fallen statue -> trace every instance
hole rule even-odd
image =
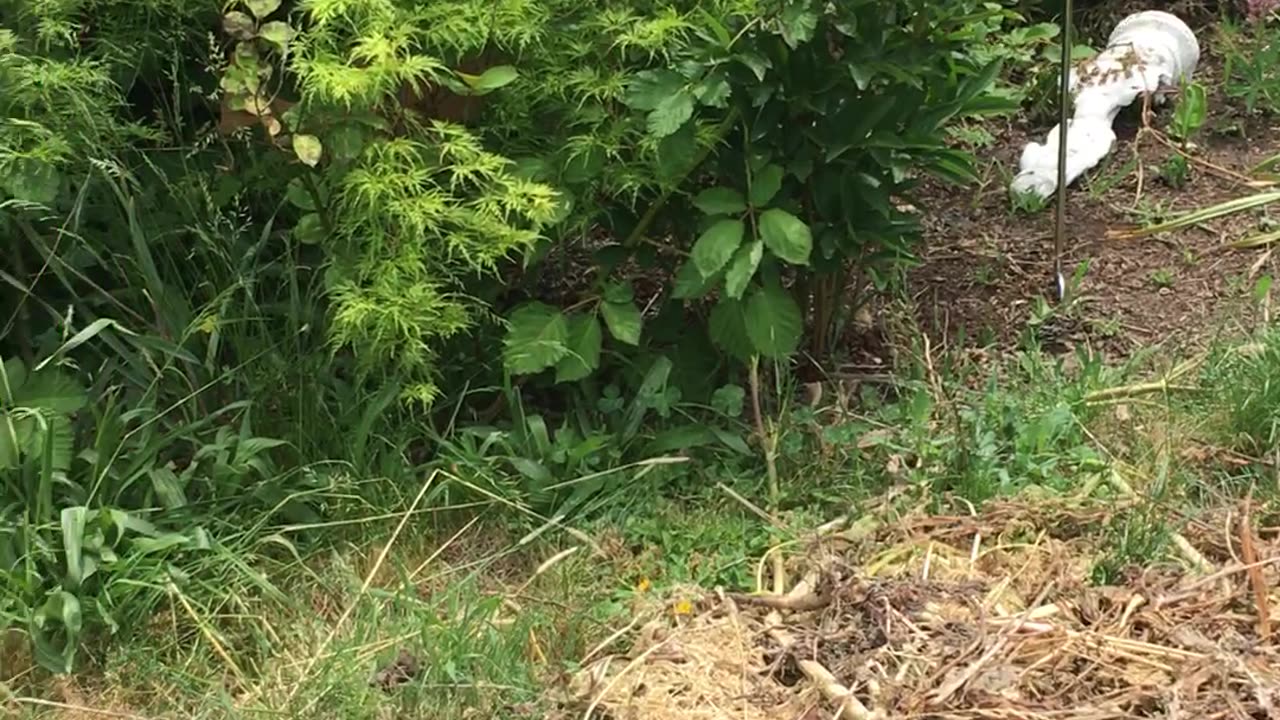
[[[1200,50],[1197,39],[1189,27],[1176,16],[1162,11],[1144,11],[1126,17],[1113,30],[1103,51],[1094,57],[1072,67],[1068,83],[1074,100],[1074,114],[1067,124],[1067,150],[1065,180],[1068,186],[1087,170],[1093,167],[1111,151],[1116,138],[1112,126],[1119,111],[1144,95],[1151,96],[1157,104],[1191,77],[1199,60]],[[1057,167],[1060,126],[1054,126],[1043,143],[1030,142],[1020,157],[1020,172],[1014,177],[1010,188],[1013,193],[1048,198],[1057,189]]]

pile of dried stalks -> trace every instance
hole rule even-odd
[[[822,534],[802,561],[804,578],[788,595],[708,593],[684,619],[666,613],[634,636],[630,653],[593,659],[576,680],[577,716],[626,720],[900,718],[1033,720],[1045,718],[1104,719],[1146,717],[1193,720],[1280,718],[1280,659],[1269,637],[1280,539],[1256,539],[1246,509],[1191,523],[1175,545],[1189,562],[1132,572],[1121,587],[1094,587],[1089,571],[1112,537],[1102,526],[1119,508],[1041,501],[996,503],[977,515],[944,517],[917,512],[876,526],[863,523]]]

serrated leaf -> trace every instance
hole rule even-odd
[[[567,319],[559,310],[542,303],[535,302],[521,306],[514,311],[509,319],[509,327],[504,343],[504,363],[508,371],[514,374],[533,374],[553,366],[568,354],[569,329]]]
[[[556,364],[556,383],[573,382],[586,378],[599,367],[603,333],[598,319],[595,314],[579,314],[569,318],[568,354]]]
[[[625,104],[632,109],[643,111],[652,111],[665,99],[674,95],[684,86],[685,80],[678,74],[669,70],[643,71],[637,74],[629,84]]]
[[[244,0],[244,4],[248,7],[255,17],[261,20],[279,8],[281,4],[281,0]]]
[[[715,306],[710,314],[708,328],[712,340],[732,356],[744,361],[749,360],[755,352],[753,344],[747,332],[745,306],[741,301],[724,298]]]
[[[745,317],[746,332],[755,351],[764,356],[776,359],[785,359],[797,350],[803,331],[803,318],[799,307],[791,295],[777,285],[759,288],[747,302]]]
[[[222,17],[222,25],[224,32],[229,36],[238,40],[247,40],[255,37],[255,21],[247,14],[237,11],[230,11]]]
[[[763,242],[756,240],[739,248],[735,254],[725,274],[725,291],[728,296],[735,299],[741,298],[750,281],[754,275],[763,256]]]
[[[263,24],[258,33],[260,37],[282,48],[286,48],[296,35],[296,31],[286,22],[280,21],[272,21]]]
[[[301,134],[293,136],[292,143],[294,151],[300,161],[309,166],[314,167],[318,164],[321,158],[323,149],[321,141],[313,135]]]
[[[730,384],[718,388],[713,394],[711,400],[711,407],[721,414],[733,418],[740,417],[744,411],[745,399],[745,391],[741,386]]]
[[[808,265],[813,243],[811,230],[804,222],[787,212],[779,209],[770,209],[761,214],[759,221],[759,229],[761,237],[768,248],[774,255],[791,264],[798,265]]]
[[[715,72],[705,76],[695,89],[695,93],[699,101],[706,106],[718,108],[727,107],[731,92],[731,86],[722,72]]]
[[[692,259],[695,265],[704,278],[712,275],[721,270],[729,261],[742,242],[745,229],[744,222],[736,219],[724,219],[715,223],[697,239],[692,250]]]
[[[518,72],[515,67],[508,65],[499,65],[487,69],[481,74],[477,76],[459,72],[458,74],[476,95],[484,95],[509,84],[518,78]]]
[[[673,293],[674,299],[691,299],[703,297],[714,287],[720,275],[716,274],[710,277],[703,277],[693,261],[689,260],[682,265],[676,276]]]
[[[736,215],[745,212],[746,204],[741,193],[734,189],[723,187],[714,187],[701,191],[693,200],[693,204],[706,215]]]
[[[621,342],[631,345],[638,345],[642,329],[643,320],[639,309],[631,302],[620,303],[610,302],[605,302],[600,305],[602,315],[609,329],[612,336]]]
[[[768,205],[780,191],[784,173],[784,169],[779,165],[770,163],[763,168],[754,176],[750,193],[750,202],[753,207],[762,208]]]
[[[812,39],[818,25],[818,16],[805,5],[797,3],[791,4],[784,8],[780,18],[781,33],[785,42],[793,49]]]
[[[692,116],[694,108],[694,98],[688,91],[681,90],[661,100],[648,115],[648,130],[654,137],[663,138],[674,133],[682,127]]]

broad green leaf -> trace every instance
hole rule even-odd
[[[783,9],[780,19],[780,27],[782,36],[785,42],[793,49],[813,38],[818,25],[818,16],[804,3],[790,3]]]
[[[598,319],[594,313],[584,313],[569,317],[569,326],[568,353],[556,365],[556,382],[561,383],[578,381],[587,377],[599,367],[602,339],[602,330]]]
[[[723,72],[712,72],[705,77],[695,86],[694,93],[698,100],[705,106],[719,108],[727,107],[732,89]]]
[[[489,68],[478,76],[461,73],[457,73],[476,95],[483,95],[505,86],[509,84],[518,78],[518,71],[511,65],[500,65]]]
[[[750,52],[739,52],[734,55],[734,59],[746,66],[753,72],[759,81],[763,81],[768,70],[772,68],[772,62],[765,56]]]
[[[791,264],[807,266],[812,249],[813,241],[810,229],[804,222],[787,212],[779,209],[770,209],[761,214],[759,221],[759,230],[762,239],[774,255]]]
[[[770,163],[763,168],[753,178],[750,193],[750,201],[752,206],[756,208],[762,208],[768,205],[774,198],[781,188],[784,173],[784,169],[779,165]]]
[[[703,277],[709,277],[722,269],[729,261],[742,242],[745,229],[744,222],[736,219],[725,219],[715,223],[698,238],[692,250],[692,260]]]
[[[703,190],[693,200],[693,204],[706,215],[737,215],[746,211],[746,204],[741,193],[734,189],[725,187],[714,187]]]
[[[154,491],[162,506],[168,509],[175,509],[186,506],[188,502],[182,483],[174,472],[167,467],[158,467],[150,470],[148,474]]]
[[[725,292],[731,298],[741,298],[750,281],[755,274],[763,255],[763,242],[755,240],[739,248],[731,261],[725,274]]]
[[[629,303],[633,301],[634,297],[634,290],[629,282],[610,282],[605,284],[603,295],[604,300],[608,303]]]
[[[654,137],[663,138],[674,133],[682,127],[692,116],[694,108],[694,97],[686,90],[681,90],[663,99],[657,105],[648,115],[648,130]]]
[[[685,84],[684,78],[671,70],[659,70],[657,71],[643,71],[637,74],[628,86],[628,93],[625,101],[627,105],[633,109],[643,111],[654,111],[663,100],[672,96],[679,92]]]
[[[231,37],[240,40],[251,39],[255,34],[255,20],[246,14],[238,11],[230,11],[223,16],[222,25],[225,33]]]
[[[714,307],[709,318],[709,333],[713,341],[732,356],[743,361],[749,360],[756,351],[747,330],[747,323],[744,304],[740,301],[724,298]]]
[[[714,287],[721,274],[716,274],[709,277],[703,277],[693,261],[689,260],[685,262],[677,272],[673,294],[674,299],[691,299],[703,297]]]
[[[280,21],[272,21],[263,24],[259,31],[259,36],[268,41],[273,43],[281,48],[286,48],[296,35],[296,31],[286,22]]]
[[[785,359],[797,350],[803,331],[803,319],[800,309],[791,295],[779,286],[773,285],[756,290],[747,303],[745,317],[746,332],[755,350],[761,355],[775,359]]]
[[[643,322],[641,312],[633,303],[629,302],[603,302],[600,307],[602,315],[613,337],[621,342],[631,345],[638,345],[642,329]]]
[[[14,388],[15,393],[14,402],[19,406],[50,411],[60,414],[71,414],[83,408],[88,402],[87,395],[81,386],[72,378],[54,369],[32,373],[20,388]]]
[[[281,4],[281,0],[244,0],[244,4],[248,7],[255,17],[261,20],[279,8]]]
[[[309,166],[314,167],[318,164],[321,158],[323,147],[321,142],[316,136],[305,134],[301,134],[293,136],[293,148],[300,161]]]
[[[682,178],[692,170],[697,158],[697,129],[695,123],[690,122],[683,125],[675,132],[661,139],[657,149],[656,165],[661,178],[674,181]]]
[[[504,341],[504,363],[508,371],[514,374],[533,374],[553,366],[568,354],[569,329],[567,319],[559,310],[542,303],[534,302],[518,307],[512,314],[509,321],[510,326]]]
[[[325,237],[325,231],[323,222],[319,213],[308,213],[301,218],[293,230],[293,235],[301,244],[314,245],[320,243]]]
[[[291,204],[300,209],[306,211],[314,211],[317,209],[313,196],[307,187],[305,180],[300,177],[295,177],[286,185],[286,197]]]

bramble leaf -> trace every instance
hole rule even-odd
[[[755,350],[764,356],[776,359],[786,358],[797,350],[803,331],[803,320],[800,309],[791,295],[777,285],[760,288],[748,300],[744,317],[747,334]]]
[[[599,367],[602,342],[602,330],[597,316],[593,313],[585,313],[569,317],[568,352],[556,365],[556,382],[560,383],[577,381],[586,378]]]
[[[725,219],[715,223],[698,238],[692,250],[692,260],[703,277],[709,277],[722,269],[731,258],[742,242],[745,229],[744,222],[736,219]]]
[[[557,309],[539,302],[533,302],[517,308],[509,319],[510,326],[504,342],[504,363],[507,369],[514,374],[534,374],[552,366],[569,354],[569,328],[567,318]]]
[[[714,187],[701,191],[693,200],[693,204],[706,215],[734,215],[742,213],[747,209],[741,193],[734,189],[723,187]]]
[[[764,242],[774,255],[791,264],[798,265],[808,265],[813,243],[811,230],[804,222],[787,212],[779,209],[770,209],[761,214],[759,221],[759,231]]]
[[[621,342],[634,346],[639,343],[643,323],[642,316],[638,308],[631,301],[625,302],[605,302],[601,304],[601,312],[612,336]]]
[[[756,240],[739,248],[732,259],[725,275],[725,292],[731,298],[741,298],[751,279],[755,274],[763,255],[763,242]]]

